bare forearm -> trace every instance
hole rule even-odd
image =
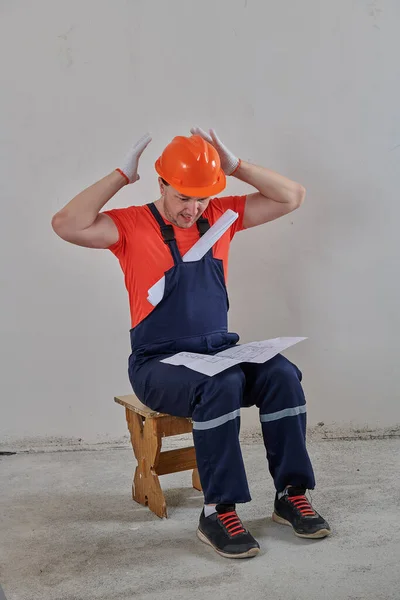
[[[226,175],[231,175],[244,182],[256,188],[257,192],[247,194],[243,218],[243,227],[248,228],[263,224],[283,216],[293,211],[301,205],[305,196],[305,190],[303,186],[271,170],[242,161],[225,146],[219,138],[214,130],[210,129],[208,133],[197,127],[190,130],[192,134],[199,135],[216,149],[220,157],[222,169]]]
[[[279,203],[299,204],[305,196],[305,189],[299,184],[269,169],[255,165],[242,161],[234,176],[242,181],[251,185],[257,189],[263,196]]]
[[[82,230],[86,229],[92,225],[103,207],[127,182],[124,178],[118,171],[114,171],[92,185],[85,189],[76,196],[53,217],[53,225],[60,222],[72,225],[75,230]]]

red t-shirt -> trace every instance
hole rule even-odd
[[[139,324],[155,308],[147,301],[148,291],[174,264],[172,256],[169,248],[162,238],[159,225],[146,205],[103,211],[114,220],[119,232],[119,241],[108,248],[118,258],[125,277],[125,283],[129,297],[132,328]],[[227,280],[229,246],[234,234],[243,229],[243,218],[246,200],[246,196],[231,196],[212,199],[202,216],[208,219],[212,226],[224,212],[229,209],[233,210],[239,214],[238,218],[213,247],[213,257],[223,260],[225,280]],[[199,240],[199,233],[196,223],[188,229],[184,229],[173,226],[178,248],[182,256]]]

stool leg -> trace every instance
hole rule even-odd
[[[132,488],[132,496],[135,501],[145,506],[149,506],[150,510],[161,518],[167,517],[166,503],[158,477],[154,470],[157,465],[161,447],[161,438],[155,434],[151,418],[144,419],[138,414],[126,408],[126,417],[132,445],[134,453],[138,463],[135,473]]]
[[[199,491],[202,491],[202,488],[200,480],[199,475],[198,469],[197,468],[193,470],[192,475],[192,484],[193,488]]]

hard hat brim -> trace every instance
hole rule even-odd
[[[189,187],[181,185],[180,183],[175,181],[170,177],[166,176],[162,171],[160,164],[160,159],[158,159],[155,164],[155,168],[159,176],[162,178],[176,190],[183,195],[190,197],[208,197],[216,195],[222,192],[226,186],[226,176],[223,170],[221,168],[220,170],[218,178],[216,182],[210,186],[200,187]]]

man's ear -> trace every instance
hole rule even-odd
[[[165,186],[163,182],[161,177],[158,177],[158,180],[161,197],[165,195]]]

